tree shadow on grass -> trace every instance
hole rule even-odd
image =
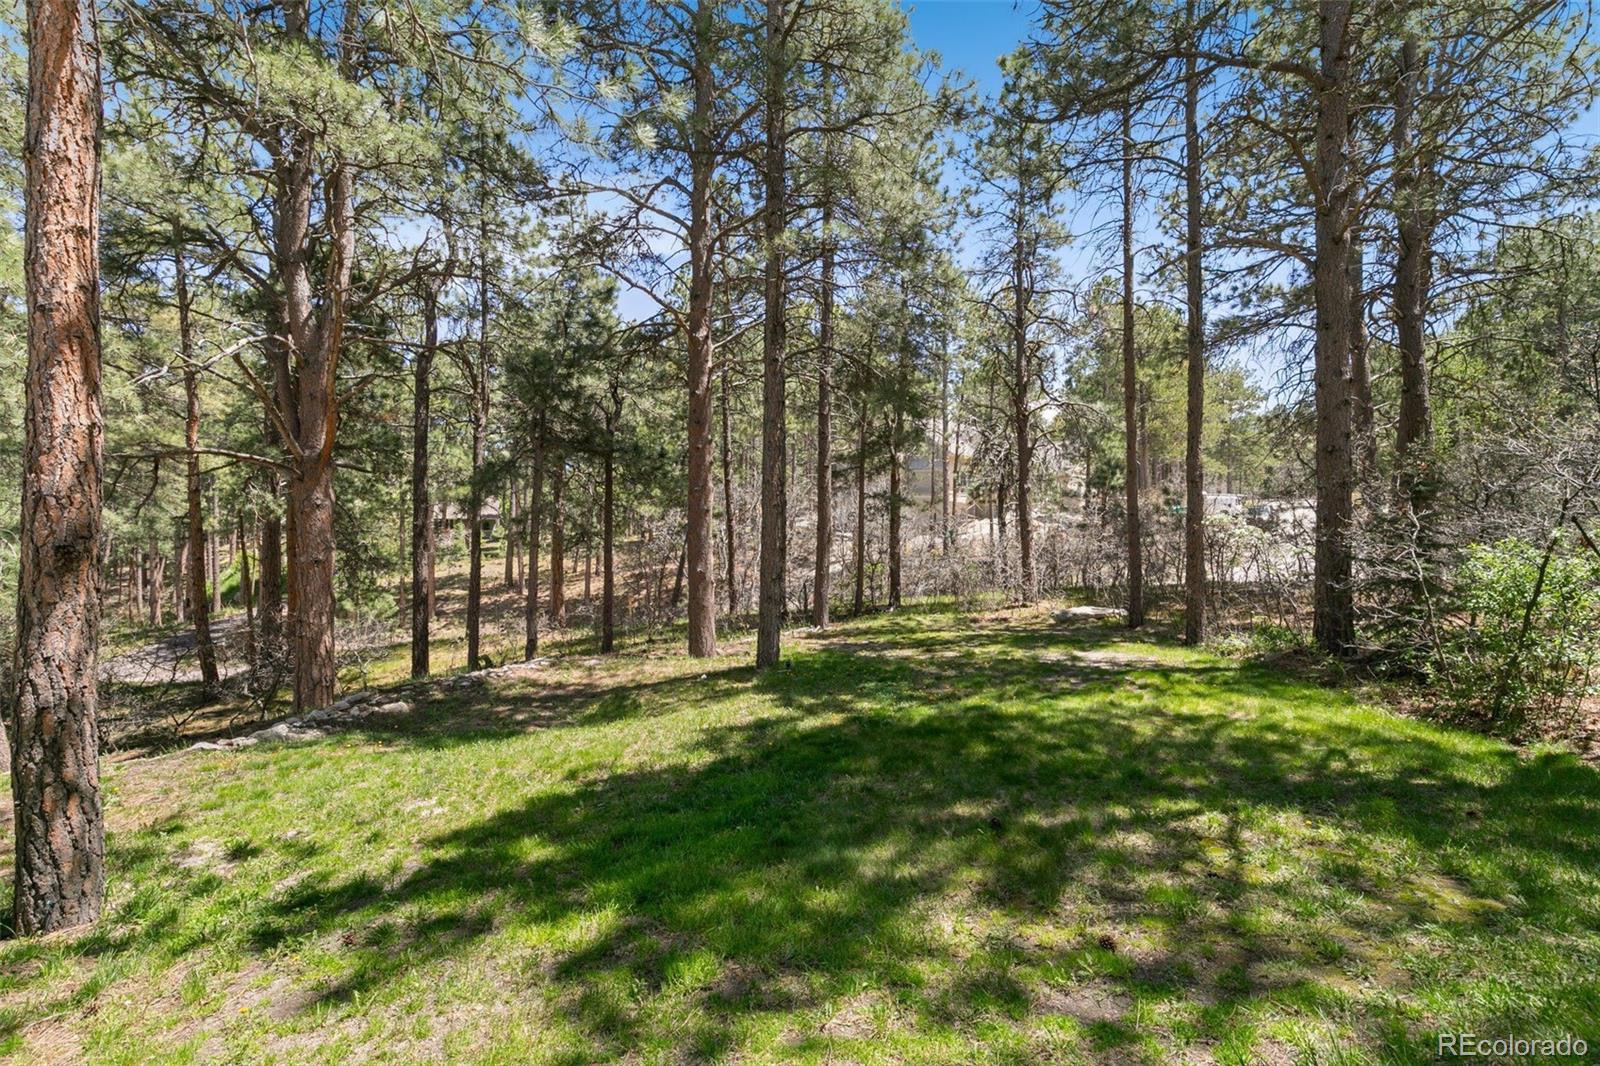
[[[604,723],[751,691],[771,697],[782,710],[704,730],[676,761],[566,782],[427,841],[423,861],[388,883],[368,874],[308,881],[263,907],[251,937],[256,950],[272,951],[286,935],[355,932],[348,971],[321,989],[319,1003],[346,1003],[429,961],[462,955],[481,939],[523,932],[542,947],[523,981],[567,1025],[605,1055],[664,1044],[697,1057],[728,1051],[758,1022],[805,1012],[813,1028],[793,1033],[795,1053],[829,1040],[934,1032],[976,1042],[984,1023],[1018,1026],[1051,1014],[1075,1018],[1088,1047],[1117,1060],[1151,1024],[1136,1003],[1173,1010],[1190,1028],[1154,1027],[1163,1042],[1208,1044],[1259,1017],[1345,1018],[1349,1037],[1403,1061],[1421,1056],[1426,1034],[1402,998],[1413,980],[1395,943],[1417,937],[1443,951],[1529,936],[1594,938],[1600,928],[1592,891],[1600,859],[1600,777],[1571,757],[1455,743],[1436,731],[1339,718],[1349,701],[1268,669],[1202,661],[1160,666],[1040,658],[1038,649],[1065,643],[1051,632],[974,633],[952,655],[950,634],[924,634],[875,623],[870,646],[822,646],[759,678],[742,668],[613,688],[576,702],[572,722]],[[1527,998],[1466,1008],[1480,1032],[1520,1031],[1575,1016]],[[1086,649],[1125,638],[1111,628],[1075,633],[1065,644]]]

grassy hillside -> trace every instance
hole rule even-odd
[[[1282,670],[1126,639],[1115,627],[1056,625],[1043,611],[974,615],[933,608],[871,618],[793,640],[788,667],[757,677],[745,643],[714,662],[641,651],[604,661],[571,655],[544,669],[420,698],[413,713],[307,744],[134,759],[109,765],[111,899],[105,923],[88,937],[0,944],[0,1051],[27,1062],[344,1061],[594,1062],[1425,1062],[1441,1028],[1485,1035],[1574,1033],[1600,1045],[1600,773],[1558,751],[1528,751],[1402,719]]]

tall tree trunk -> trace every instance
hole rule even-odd
[[[894,414],[893,429],[893,442],[890,447],[888,501],[888,607],[897,609],[901,604],[901,572],[902,566],[901,543],[901,458],[899,447],[902,431],[902,416],[898,408]]]
[[[527,590],[524,615],[525,631],[525,659],[533,659],[538,653],[540,615],[539,600],[539,558],[545,469],[544,421],[542,414],[538,421],[538,429],[535,441],[526,538],[528,557]]]
[[[176,537],[173,552],[175,569],[173,586],[174,612],[175,620],[179,625],[187,620],[186,606],[188,597],[187,576],[187,524],[185,520]]]
[[[1202,213],[1202,148],[1198,126],[1200,79],[1192,50],[1197,0],[1188,0],[1185,12],[1192,48],[1184,63],[1185,216],[1186,344],[1187,366],[1184,553],[1185,569],[1185,642],[1194,646],[1204,642],[1206,630],[1206,574],[1205,567],[1203,442],[1206,362],[1204,323],[1204,279]]]
[[[867,493],[866,488],[867,466],[866,458],[867,438],[867,410],[863,403],[858,416],[858,434],[855,478],[857,494],[856,519],[854,542],[854,581],[853,614],[859,616],[864,608],[865,574],[866,557],[865,550],[866,510]]]
[[[269,345],[276,396],[267,400],[268,413],[289,452],[288,516],[289,606],[296,711],[323,706],[332,700],[336,679],[334,616],[334,500],[333,453],[339,418],[338,370],[355,254],[354,169],[334,154],[319,184],[314,171],[319,154],[308,131],[298,129],[273,149],[274,268],[278,284],[281,342]],[[322,185],[327,206],[317,229],[327,232],[325,256],[317,254],[312,237],[313,186]],[[290,39],[305,40],[305,8],[293,5],[285,9],[285,33]],[[348,4],[343,17],[352,39],[361,4]],[[323,259],[321,292],[313,293],[313,260]]]
[[[952,508],[950,459],[951,455],[949,394],[950,378],[949,336],[947,331],[942,338],[940,369],[940,388],[939,445],[937,453],[939,488],[939,538],[941,555],[948,555],[952,548],[951,525]]]
[[[765,0],[766,29],[765,133],[763,237],[766,246],[764,284],[762,485],[756,666],[775,666],[781,654],[781,631],[786,607],[787,507],[786,322],[785,265],[782,242],[786,219],[786,77],[785,0]]]
[[[210,627],[211,604],[207,600],[207,533],[203,524],[201,478],[198,447],[201,412],[198,390],[198,371],[194,362],[190,296],[187,284],[187,264],[178,229],[174,226],[175,242],[173,252],[174,280],[186,406],[185,437],[187,523],[189,558],[189,599],[202,682],[203,699],[214,700],[219,692],[219,674]]]
[[[210,606],[212,614],[219,614],[222,608],[220,570],[220,539],[214,524],[206,532],[208,567],[208,578],[210,593]],[[211,490],[211,512],[214,517],[219,514],[216,497],[215,484]]]
[[[1351,350],[1350,367],[1351,412],[1355,470],[1357,478],[1363,478],[1376,469],[1377,456],[1371,374],[1369,360],[1370,339],[1366,325],[1365,266],[1363,245],[1352,236],[1349,255],[1350,325]]]
[[[560,627],[565,625],[566,606],[565,587],[566,574],[564,553],[563,500],[565,480],[565,461],[558,456],[553,466],[550,526],[550,561],[551,575],[549,612],[553,626]]]
[[[500,494],[500,502],[502,538],[504,550],[502,586],[508,590],[516,590],[516,569],[519,553],[516,536],[518,514],[517,509],[516,483],[513,477]]]
[[[431,284],[424,286],[422,297],[423,340],[413,359],[413,452],[411,472],[411,583],[410,587],[411,631],[411,677],[424,678],[430,673],[430,627],[432,612],[431,570],[433,546],[431,532],[433,509],[429,483],[429,439],[431,427],[431,372],[438,345],[438,289]]]
[[[688,651],[694,657],[712,656],[716,651],[715,605],[711,526],[711,376],[714,353],[712,317],[714,241],[710,213],[717,158],[711,127],[716,120],[712,28],[716,3],[701,3],[695,11],[695,38],[691,72],[692,96],[689,250],[690,268],[688,311],[686,564],[688,572]]]
[[[1036,588],[1033,563],[1030,478],[1033,443],[1031,437],[1031,382],[1027,332],[1030,297],[1027,277],[1029,250],[1026,227],[1027,196],[1026,161],[1022,143],[1022,125],[1018,122],[1015,164],[1018,176],[1016,200],[1013,204],[1013,243],[1011,251],[1012,316],[1011,327],[1012,362],[1011,399],[1017,482],[1016,505],[1019,556],[1018,599],[1024,604],[1033,602]]]
[[[1128,580],[1127,625],[1131,628],[1141,627],[1145,620],[1142,555],[1142,538],[1138,476],[1139,465],[1137,426],[1137,357],[1135,340],[1133,215],[1134,199],[1134,153],[1131,103],[1125,103],[1121,111],[1122,161],[1122,209],[1121,232],[1122,258],[1122,339],[1126,485],[1126,545]]]
[[[482,564],[482,514],[483,496],[481,476],[485,454],[487,423],[487,413],[482,403],[483,397],[475,382],[471,421],[471,474],[468,510],[469,568],[465,623],[468,669],[475,670],[480,667],[481,644]],[[487,364],[482,364],[478,371],[482,373]]]
[[[334,574],[333,483],[331,462],[312,462],[297,464],[290,481],[290,504],[294,519],[292,527],[291,601],[295,618],[293,642],[295,669],[295,710],[307,710],[331,703],[336,679],[334,647]]]
[[[736,576],[736,520],[732,469],[730,419],[730,368],[725,361],[720,371],[721,467],[725,545],[725,567],[729,617],[736,616],[738,609],[738,590]]]
[[[1425,515],[1428,478],[1426,468],[1432,441],[1432,421],[1429,374],[1426,358],[1426,322],[1431,282],[1432,238],[1431,225],[1424,204],[1426,178],[1431,170],[1417,144],[1413,126],[1426,64],[1414,39],[1403,40],[1397,82],[1394,126],[1395,208],[1398,248],[1393,291],[1402,382],[1395,443],[1401,502],[1419,516]]]
[[[813,623],[820,628],[828,626],[831,591],[831,570],[834,527],[832,451],[832,380],[834,360],[834,319],[835,251],[831,229],[834,215],[833,193],[827,184],[826,158],[821,213],[822,238],[820,285],[818,296],[818,384],[816,418],[816,540],[815,545]]]
[[[129,604],[129,621],[136,624],[144,617],[145,589],[147,578],[147,561],[143,549],[136,549],[133,556],[133,570],[132,595]]]
[[[1319,57],[1322,83],[1318,91],[1314,166],[1318,198],[1315,227],[1316,251],[1313,273],[1316,326],[1314,393],[1316,413],[1316,537],[1313,582],[1315,640],[1327,653],[1347,654],[1354,642],[1354,610],[1350,534],[1353,512],[1353,491],[1349,373],[1351,352],[1349,271],[1350,183],[1348,168],[1349,105],[1351,60],[1349,35],[1351,7],[1349,0],[1325,0],[1319,7]]]
[[[614,649],[615,621],[614,525],[615,502],[614,487],[615,437],[617,419],[621,405],[620,389],[617,383],[612,381],[612,402],[605,415],[606,448],[603,458],[603,473],[601,519],[602,547],[602,595],[600,651],[608,654]]]
[[[150,541],[149,551],[151,562],[147,621],[150,626],[157,627],[163,624],[163,609],[165,558],[160,552],[156,540],[152,537]]]
[[[257,668],[258,662],[254,593],[248,547],[245,539],[243,514],[236,517],[240,557],[240,586],[246,617],[245,639],[246,661],[249,671],[253,674]]]
[[[101,622],[102,449],[103,437],[98,285],[99,177],[101,98],[98,39],[92,3],[32,0],[27,5],[28,85],[23,155],[25,176],[25,284],[28,318],[16,637],[9,745],[14,808],[15,873],[12,924],[17,935],[32,936],[97,921],[104,903],[105,875],[102,808],[99,785],[96,664]]]
[[[262,661],[276,662],[281,655],[285,576],[283,566],[283,523],[276,506],[281,494],[280,480],[276,470],[268,469],[263,473],[267,492],[273,502],[261,519],[259,535],[260,600],[259,605],[259,650]]]

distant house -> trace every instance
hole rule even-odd
[[[495,533],[501,526],[501,512],[498,498],[485,498],[480,510],[480,527],[485,535]],[[451,531],[465,526],[468,510],[464,505],[453,501],[444,504],[441,522],[444,531]]]

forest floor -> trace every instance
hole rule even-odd
[[[1284,666],[1185,650],[1159,631],[1137,641],[1111,623],[1055,623],[1047,609],[965,611],[930,605],[789,635],[784,667],[757,675],[745,641],[711,661],[684,658],[674,644],[631,644],[611,660],[564,654],[544,668],[425,690],[412,709],[307,743],[108,760],[110,898],[106,918],[92,933],[0,944],[0,1054],[23,1062],[808,1062],[1395,1063],[1435,1061],[1435,1034],[1600,1037],[1600,771],[1555,748],[1521,749],[1402,717]]]

